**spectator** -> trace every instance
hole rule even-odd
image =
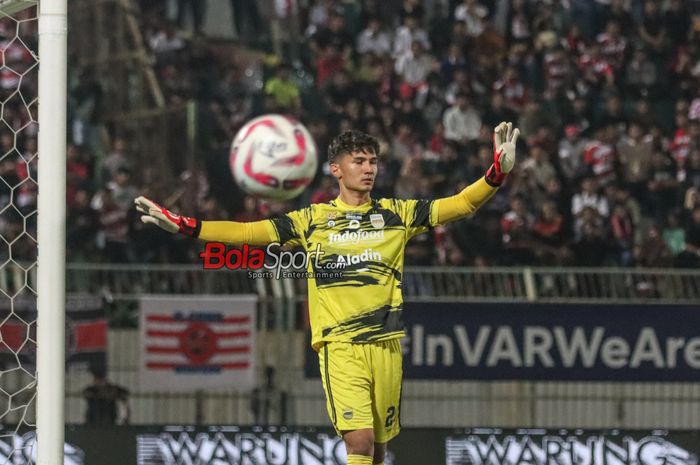
[[[663,221],[665,216],[665,212],[669,211],[676,203],[678,196],[677,188],[678,184],[675,173],[675,168],[671,159],[662,152],[656,151],[652,158],[651,176],[648,182],[649,198],[653,214],[656,219],[659,223]]]
[[[388,56],[391,52],[391,38],[388,33],[382,30],[382,26],[380,20],[377,18],[371,18],[366,28],[358,36],[356,49],[359,54],[372,54],[376,56]]]
[[[661,54],[664,50],[667,31],[663,19],[660,14],[658,3],[654,0],[646,0],[644,3],[644,11],[642,21],[639,27],[638,33],[644,44],[655,54]]]
[[[605,25],[605,31],[597,36],[596,40],[600,46],[601,54],[604,59],[615,69],[618,70],[621,68],[625,55],[627,45],[627,41],[620,33],[620,26],[616,21],[612,20]]]
[[[610,220],[610,227],[612,234],[617,265],[625,267],[631,266],[633,262],[634,230],[634,224],[631,215],[623,205],[614,205]]]
[[[639,246],[635,247],[635,261],[639,266],[646,267],[661,268],[671,266],[673,262],[673,258],[672,253],[664,240],[658,227],[654,225],[649,228],[644,238]]]
[[[642,48],[638,48],[633,52],[633,56],[627,65],[625,76],[625,83],[627,92],[633,96],[645,98],[655,93],[658,80],[658,75],[656,65],[650,60],[646,51]]]
[[[571,254],[566,245],[567,237],[566,227],[564,218],[557,209],[556,203],[552,200],[546,200],[540,204],[540,213],[538,218],[533,227],[533,231],[536,239],[535,253],[538,257],[539,263],[549,266],[560,266],[570,264]]]
[[[605,230],[591,221],[586,221],[581,224],[579,236],[573,246],[576,262],[580,266],[603,266],[608,252],[608,243],[605,236]],[[588,207],[586,211],[593,212],[590,214],[596,214],[592,208]]]
[[[613,126],[599,128],[595,132],[594,137],[586,146],[584,153],[584,162],[588,167],[589,171],[594,175],[599,186],[603,186],[614,182],[616,178],[614,169],[615,151],[614,147],[610,143],[613,138],[614,128]]]
[[[580,137],[580,130],[576,125],[571,124],[566,126],[564,130],[565,138],[560,140],[558,153],[559,157],[559,165],[565,178],[570,182],[574,181],[579,177],[583,175],[583,157],[585,148],[587,144],[586,140]]]
[[[117,171],[122,168],[131,169],[131,164],[126,155],[126,139],[120,136],[118,136],[113,139],[112,148],[108,155],[101,161],[101,177],[104,182],[110,182],[115,176]]]
[[[642,128],[636,123],[631,123],[627,131],[627,135],[618,142],[617,150],[621,176],[621,180],[624,186],[631,191],[636,198],[642,199],[646,196],[647,182],[650,178],[652,166],[653,146],[651,139],[643,135]]]
[[[419,27],[418,20],[412,16],[406,16],[403,21],[403,26],[399,27],[396,33],[394,44],[393,54],[395,58],[399,58],[411,51],[412,44],[417,41],[422,44],[424,50],[430,50],[431,46],[426,31]]]
[[[92,384],[85,388],[83,392],[83,396],[87,403],[85,423],[91,426],[107,426],[119,424],[128,424],[129,420],[130,412],[128,400],[129,392],[126,388],[109,382],[106,377],[106,372],[104,368],[93,368],[92,372],[93,378]]]
[[[595,181],[593,178],[584,178],[581,182],[581,191],[573,196],[571,209],[573,216],[580,217],[584,212],[585,207],[592,207],[596,213],[603,217],[607,217],[609,213],[609,209],[607,200],[604,197],[597,193]]]
[[[463,2],[456,7],[454,14],[455,20],[462,21],[466,24],[466,34],[471,37],[479,37],[484,31],[484,22],[488,12],[487,8],[476,0],[463,0]]]
[[[501,227],[503,246],[507,251],[503,257],[505,261],[504,265],[531,265],[533,258],[533,231],[534,219],[530,213],[528,213],[524,199],[520,197],[515,197],[511,202],[511,210],[504,214],[501,220]]]
[[[134,197],[131,197],[128,208],[122,207],[115,201],[112,189],[108,187],[95,195],[91,202],[91,206],[95,211],[99,219],[99,223],[101,228],[97,237],[98,247],[102,252],[107,261],[114,263],[127,263],[130,261],[129,244],[129,213]]]
[[[445,112],[443,119],[443,124],[445,128],[445,139],[453,142],[459,145],[460,149],[464,149],[472,142],[478,138],[481,127],[481,120],[479,115],[475,109],[471,106],[468,97],[464,94],[458,94],[456,98],[456,103]]]
[[[535,145],[530,148],[528,159],[524,160],[521,166],[522,174],[526,179],[527,187],[529,191],[529,195],[539,204],[542,200],[548,183],[557,176],[554,165],[549,161],[549,157],[541,145]]]
[[[345,19],[342,12],[335,9],[331,9],[327,25],[321,28],[312,35],[309,45],[316,56],[331,48],[344,60],[348,60],[351,56],[355,40],[346,28]]]
[[[667,245],[671,252],[675,257],[679,257],[686,249],[685,231],[681,226],[680,218],[677,212],[673,211],[668,214],[666,224],[663,229],[662,235]]]
[[[78,189],[75,193],[72,201],[69,205],[68,214],[66,224],[66,240],[67,254],[70,258],[70,260],[78,262],[90,260],[95,248],[95,239],[98,229],[98,220],[94,210],[90,206],[90,199],[88,191],[84,189]]]
[[[71,124],[72,136],[72,141],[75,145],[80,146],[87,145],[92,151],[98,146],[98,130],[97,125],[101,118],[103,93],[102,86],[98,80],[93,68],[87,67],[80,73],[79,83],[70,93],[70,103],[73,116]]]
[[[121,167],[115,172],[114,180],[108,183],[108,188],[111,192],[111,196],[116,205],[120,208],[127,211],[132,208],[133,200],[138,194],[138,190],[135,185],[131,182],[131,171],[125,167]]]
[[[265,94],[271,98],[272,104],[270,111],[282,113],[288,113],[297,115],[301,113],[301,93],[298,85],[290,79],[290,66],[285,63],[281,63],[277,68],[275,76],[266,82],[264,90]]]
[[[425,54],[421,42],[415,40],[411,47],[411,53],[405,54],[400,57],[396,60],[396,73],[402,80],[400,88],[400,96],[404,99],[415,99],[418,107],[424,106],[427,96],[428,89],[427,80],[428,74],[436,69],[437,64],[432,56]]]

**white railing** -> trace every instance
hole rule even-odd
[[[607,268],[482,268],[414,267],[405,269],[403,280],[405,300],[478,301],[509,301],[626,302],[661,302],[692,303],[700,301],[700,270],[682,269]],[[302,280],[249,279],[247,272],[224,270],[212,271],[189,265],[128,265],[71,263],[67,269],[67,292],[104,292],[117,299],[130,299],[144,293],[204,294],[256,293],[262,297],[292,298],[305,295],[306,283]],[[16,281],[21,283],[22,274],[6,266],[0,272],[0,281],[4,286]],[[17,274],[14,279],[6,274]]]

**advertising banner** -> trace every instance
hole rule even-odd
[[[517,304],[491,303],[429,303],[405,303],[403,314],[407,335],[402,341],[404,348],[404,377],[418,379],[472,380],[537,380],[695,382],[700,380],[700,307],[689,305],[656,305]],[[306,373],[310,377],[319,377],[317,355],[308,347]]]
[[[664,431],[621,431],[545,430],[539,429],[507,431],[496,429],[471,429],[460,435],[448,435],[445,442],[446,465],[697,465],[700,435],[696,432],[678,433],[671,433]]]
[[[221,388],[243,390],[249,390],[255,387],[255,369],[256,295],[233,295],[228,297],[190,296],[144,296],[140,301],[140,380],[142,389],[164,391],[183,391]]]
[[[388,444],[387,465],[697,465],[700,452],[700,435],[697,431],[533,429],[503,430],[494,428],[448,429],[404,428],[399,436]],[[329,428],[292,427],[177,426],[98,427],[71,426],[66,429],[65,465],[345,465],[346,459],[345,448],[340,438]],[[0,463],[27,465],[35,463],[35,434],[31,432],[15,434],[9,429],[0,433]]]

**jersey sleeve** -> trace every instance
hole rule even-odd
[[[274,229],[276,233],[277,239],[280,245],[293,246],[304,245],[306,235],[309,229],[311,222],[311,207],[289,212],[271,220]]]
[[[396,212],[399,216],[406,229],[407,240],[421,233],[425,232],[438,224],[437,211],[435,207],[435,202],[431,200],[400,200],[396,199],[395,204]]]
[[[208,242],[221,242],[229,244],[240,245],[244,244],[253,245],[265,245],[276,240],[277,233],[271,220],[263,220],[252,222],[214,221],[202,221],[201,229],[198,238]]]
[[[459,193],[450,197],[435,200],[433,207],[433,211],[436,217],[434,225],[446,223],[470,216],[484,204],[497,192],[498,188],[489,185],[482,176],[482,178],[468,186]]]

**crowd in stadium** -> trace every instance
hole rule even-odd
[[[694,267],[700,264],[700,22],[694,19],[696,4],[690,1],[396,0],[318,0],[300,4],[299,47],[291,42],[296,34],[284,34],[286,56],[263,59],[263,69],[244,63],[232,64],[210,59],[207,39],[201,33],[201,11],[190,26],[184,10],[171,21],[165,19],[165,1],[142,1],[142,26],[163,88],[171,102],[194,98],[200,103],[200,138],[208,151],[227,146],[238,128],[253,116],[275,111],[300,117],[316,139],[323,162],[328,141],[340,131],[352,128],[366,131],[380,140],[381,158],[374,197],[433,198],[450,195],[482,176],[492,161],[492,129],[501,121],[513,121],[522,132],[516,167],[500,192],[474,217],[414,238],[406,252],[406,265],[501,265]],[[138,187],[136,159],[129,155],[128,141],[116,138],[108,156],[93,164],[89,154],[89,134],[75,140],[76,128],[69,151],[69,254],[74,260],[135,261],[196,261],[196,245],[141,226],[131,208],[131,199],[145,188]],[[256,220],[337,196],[336,185],[321,163],[316,181],[305,195],[288,203],[265,202],[236,193],[230,178],[220,177],[222,163],[202,173],[183,172],[181,183],[189,186],[196,195],[169,199],[169,207],[206,219]],[[271,35],[266,23],[253,20],[263,12],[245,9],[250,18],[232,24],[241,44],[253,47]],[[88,101],[87,119],[98,117],[100,85],[87,74],[72,91],[73,101]]]

